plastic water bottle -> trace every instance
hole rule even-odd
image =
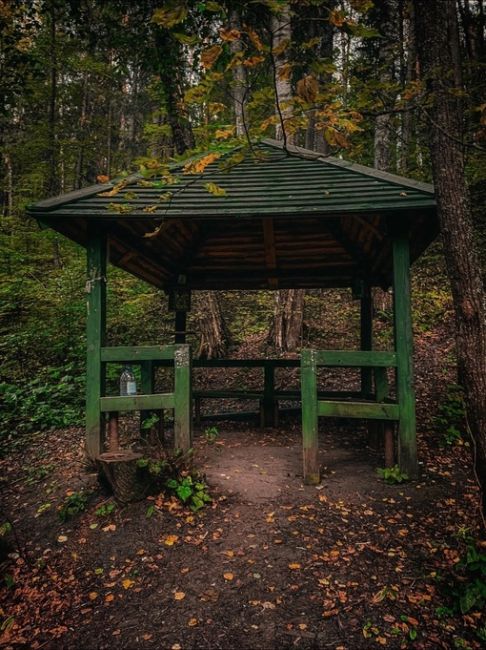
[[[120,377],[120,396],[129,396],[136,395],[137,391],[136,383],[134,374],[130,365],[126,365]]]

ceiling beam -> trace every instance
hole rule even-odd
[[[262,219],[264,242],[265,260],[266,266],[269,272],[268,277],[268,282],[269,288],[274,289],[278,288],[278,279],[275,273],[277,268],[277,261],[274,228],[274,222],[273,218],[269,217]]]

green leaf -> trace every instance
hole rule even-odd
[[[192,494],[192,489],[190,486],[186,485],[181,485],[177,488],[176,492],[178,497],[185,503],[187,500]]]
[[[226,196],[227,193],[225,189],[221,187],[214,183],[205,183],[205,187],[210,194],[214,196],[219,197]]]

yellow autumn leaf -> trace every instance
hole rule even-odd
[[[227,42],[231,42],[237,40],[241,37],[241,33],[238,29],[232,28],[234,29],[221,29],[219,30],[219,34],[222,40]]]
[[[225,572],[223,575],[223,577],[226,579],[224,580],[232,581],[234,578],[234,574],[230,572]]]
[[[299,80],[296,87],[297,95],[306,102],[309,103],[315,102],[317,96],[318,90],[318,83],[316,78],[312,75],[307,75]]]
[[[105,595],[105,602],[112,602],[114,599],[114,594],[110,594],[112,593]]]
[[[226,191],[225,189],[221,187],[214,183],[207,183],[206,182],[205,187],[210,194],[218,197],[225,196],[227,192]]]
[[[219,159],[221,154],[217,153],[211,153],[207,155],[194,161],[190,161],[186,163],[183,169],[183,174],[198,174],[203,173],[207,166]]]
[[[293,570],[296,570],[301,569],[301,564],[299,563],[289,563],[288,567]]]
[[[197,618],[191,618],[188,622],[188,626],[192,627],[197,625],[198,623],[198,622]]]
[[[242,65],[246,67],[253,67],[263,62],[266,59],[262,56],[252,56],[242,61]]]
[[[223,50],[220,45],[215,45],[208,48],[201,53],[201,62],[205,69],[210,69],[214,65],[221,54]]]
[[[115,185],[111,190],[104,192],[98,194],[97,196],[102,197],[112,197],[116,195],[127,185],[127,181],[123,180]]]
[[[152,17],[152,21],[158,25],[165,28],[170,28],[183,21],[184,21],[187,16],[187,8],[180,5],[166,8],[160,8],[155,11]]]
[[[174,545],[174,543],[178,540],[178,536],[176,535],[169,535],[165,537],[164,542],[165,545],[170,546]]]
[[[65,535],[59,535],[57,539],[58,542],[63,543],[67,541],[68,537]]]
[[[234,134],[235,128],[236,127],[230,127],[232,128],[224,129],[220,129],[216,130],[215,135],[216,139],[225,139],[229,137]]]
[[[148,206],[147,205],[144,209],[143,207],[143,212],[148,213],[154,213],[157,209],[158,206],[156,205],[152,205]]]
[[[90,592],[88,595],[88,596],[91,601],[95,600],[98,596],[98,593],[96,592]]]
[[[123,587],[123,589],[131,589],[135,583],[135,581],[134,580],[130,580],[130,578],[125,578],[122,583]]]
[[[246,31],[247,34],[249,39],[255,48],[259,51],[263,51],[264,47],[262,42],[260,38],[256,32],[252,29],[248,27],[245,27]]]
[[[178,601],[183,600],[185,597],[185,592],[180,591],[176,591],[174,595],[174,599]]]

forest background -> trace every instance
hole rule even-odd
[[[170,161],[242,145],[243,155],[253,155],[250,143],[268,136],[421,180],[432,181],[430,134],[436,126],[431,86],[419,57],[427,38],[427,17],[440,31],[440,7],[453,7],[448,21],[453,64],[443,79],[462,119],[459,131],[445,131],[447,142],[464,154],[465,172],[473,209],[475,239],[484,261],[486,172],[484,163],[486,108],[484,101],[485,18],[482,0],[420,3],[403,0],[311,0],[289,3],[272,0],[248,2],[191,2],[67,0],[0,1],[0,152],[0,338],[0,439],[12,441],[19,433],[80,424],[83,418],[85,370],[85,251],[53,232],[43,231],[23,214],[27,205],[43,198],[140,170],[149,177]],[[227,354],[286,354],[309,344],[331,347],[348,347],[358,343],[358,306],[347,291],[316,290],[305,292],[221,292],[196,296],[188,327],[196,353],[208,356]],[[174,325],[164,293],[110,267],[108,334],[110,344],[165,343],[173,339]],[[440,241],[434,244],[413,272],[414,327],[417,335],[452,322],[454,309]],[[390,335],[391,305],[390,294],[377,290],[374,297],[378,324],[378,344],[385,344]],[[443,360],[445,365],[456,364],[452,346],[452,357]]]

